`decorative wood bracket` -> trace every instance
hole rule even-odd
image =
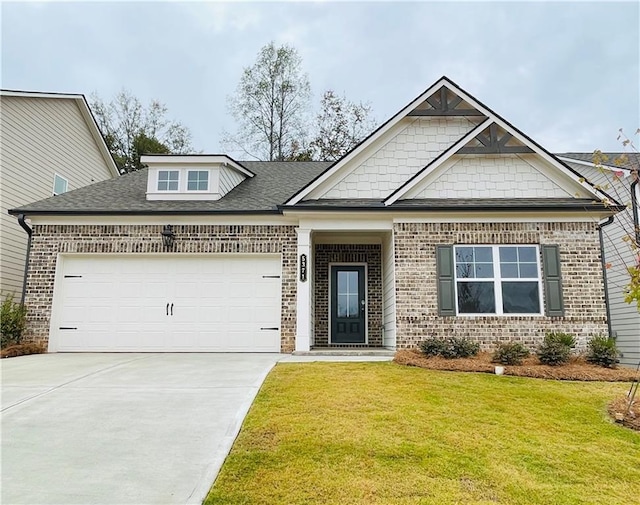
[[[483,113],[475,109],[455,109],[464,99],[454,94],[451,98],[448,95],[448,89],[443,85],[439,91],[430,96],[426,101],[433,108],[425,109],[416,109],[408,113],[408,116],[484,116]]]
[[[488,133],[488,137],[486,134],[487,130],[480,133],[475,138],[482,146],[465,146],[458,151],[458,154],[478,154],[523,153],[532,153],[535,151],[524,145],[510,146],[505,145],[514,137],[510,133],[506,132],[498,139],[498,126],[495,122],[489,126]]]

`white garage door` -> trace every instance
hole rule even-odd
[[[62,257],[55,289],[50,350],[54,351],[189,352],[280,352],[281,265],[279,257],[266,255],[202,256],[143,256],[86,255]]]

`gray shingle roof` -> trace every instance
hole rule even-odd
[[[241,164],[257,175],[252,178],[247,179],[218,201],[147,201],[146,196],[148,170],[142,170],[88,186],[11,210],[12,214],[24,213],[29,214],[46,213],[59,214],[70,213],[77,214],[186,213],[245,213],[278,212],[277,207],[317,176],[331,164],[326,162],[266,162],[246,161]]]
[[[612,166],[619,166],[623,168],[638,168],[640,165],[640,153],[622,152],[604,152],[603,154],[608,158],[604,164]],[[559,153],[555,156],[574,159],[580,161],[591,163],[593,162],[593,153]],[[620,164],[616,163],[617,160],[622,160]]]
[[[146,200],[147,170],[142,170],[88,186],[11,210],[11,214],[178,214],[219,213],[223,214],[244,213],[279,213],[278,207],[326,170],[333,163],[327,162],[273,162],[245,161],[241,164],[255,174],[253,178],[247,179],[218,201],[150,201]],[[524,206],[532,208],[582,208],[600,205],[594,201],[572,199],[562,200],[555,199],[513,200],[402,200],[389,207],[385,207],[382,201],[377,199],[355,199],[351,200],[317,200],[300,202],[296,207],[303,209],[371,209],[395,209],[434,210],[474,208],[520,208]],[[583,161],[592,162],[592,153],[564,153],[556,155]],[[640,155],[631,153],[629,163],[639,164]],[[622,153],[606,153],[611,161]]]

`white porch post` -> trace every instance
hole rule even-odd
[[[311,256],[311,230],[298,228],[297,233],[297,294],[296,331],[295,350],[305,352],[310,350],[311,342]],[[301,268],[305,269],[306,280],[301,278]],[[306,265],[301,266],[301,261],[303,254],[306,261]]]

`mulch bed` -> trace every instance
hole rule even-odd
[[[560,380],[588,381],[629,382],[635,379],[639,375],[634,369],[621,367],[613,369],[601,367],[587,363],[583,358],[573,357],[569,363],[559,366],[540,365],[535,355],[524,360],[522,365],[516,366],[504,366],[504,375]],[[491,362],[491,353],[483,352],[472,358],[447,359],[439,357],[428,357],[416,350],[405,350],[396,352],[394,361],[399,364],[437,370],[473,372],[495,373],[496,364]]]
[[[0,358],[5,358],[14,357],[32,354],[37,354],[46,352],[45,348],[42,344],[38,343],[26,343],[24,344],[18,344],[9,346],[0,350]]]
[[[615,421],[627,427],[640,432],[640,399],[637,395],[630,409],[629,407],[629,403],[626,397],[623,397],[615,400],[608,405],[608,413]]]

